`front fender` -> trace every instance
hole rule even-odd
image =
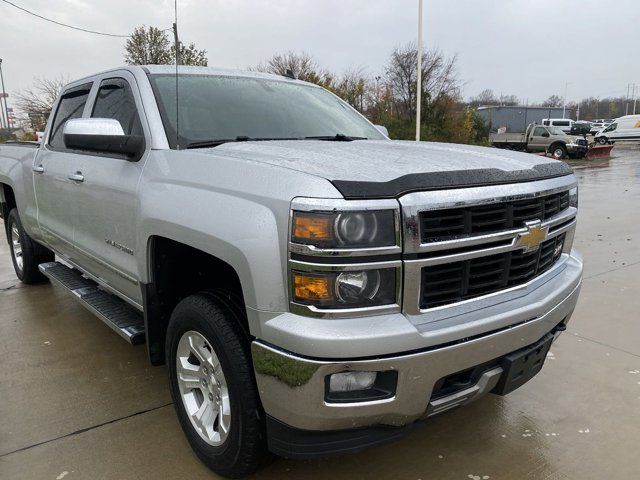
[[[329,198],[342,198],[328,180],[289,169],[240,159],[205,155],[195,150],[185,151],[167,150],[155,153],[146,164],[140,186],[140,221],[136,250],[141,282],[147,283],[151,278],[146,254],[149,238],[156,234],[190,246],[223,260],[235,269],[241,283],[246,304],[249,309],[266,312],[288,312],[286,266],[290,199],[300,195]]]

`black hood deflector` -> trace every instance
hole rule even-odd
[[[381,198],[395,198],[414,191],[426,191],[496,185],[536,181],[569,175],[573,173],[572,167],[563,162],[555,162],[535,165],[530,169],[507,171],[492,168],[467,170],[446,171],[408,174],[386,182],[332,180],[332,183],[346,199]]]

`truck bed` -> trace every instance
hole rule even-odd
[[[525,135],[524,133],[496,133],[494,134],[490,134],[489,138],[489,142],[493,145],[495,144],[499,145],[506,144],[522,144],[523,146],[526,144]]]

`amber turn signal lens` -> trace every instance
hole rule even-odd
[[[333,217],[328,215],[324,215],[301,213],[295,213],[293,220],[293,229],[292,236],[295,240],[302,241],[330,241],[333,237]]]
[[[329,278],[320,276],[301,274],[303,273],[293,272],[294,295],[295,299],[299,301],[313,302],[329,300],[332,298]]]

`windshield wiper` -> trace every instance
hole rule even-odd
[[[233,139],[216,139],[192,142],[187,144],[185,148],[189,149],[196,148],[200,148],[215,147],[221,145],[225,143],[240,142],[257,141],[265,141],[288,140],[302,140],[299,138],[270,138],[264,137],[255,138],[247,136],[238,136]]]
[[[364,140],[368,139],[365,137],[349,136],[339,133],[334,136],[308,136],[304,139],[311,140],[337,141],[345,141]]]

